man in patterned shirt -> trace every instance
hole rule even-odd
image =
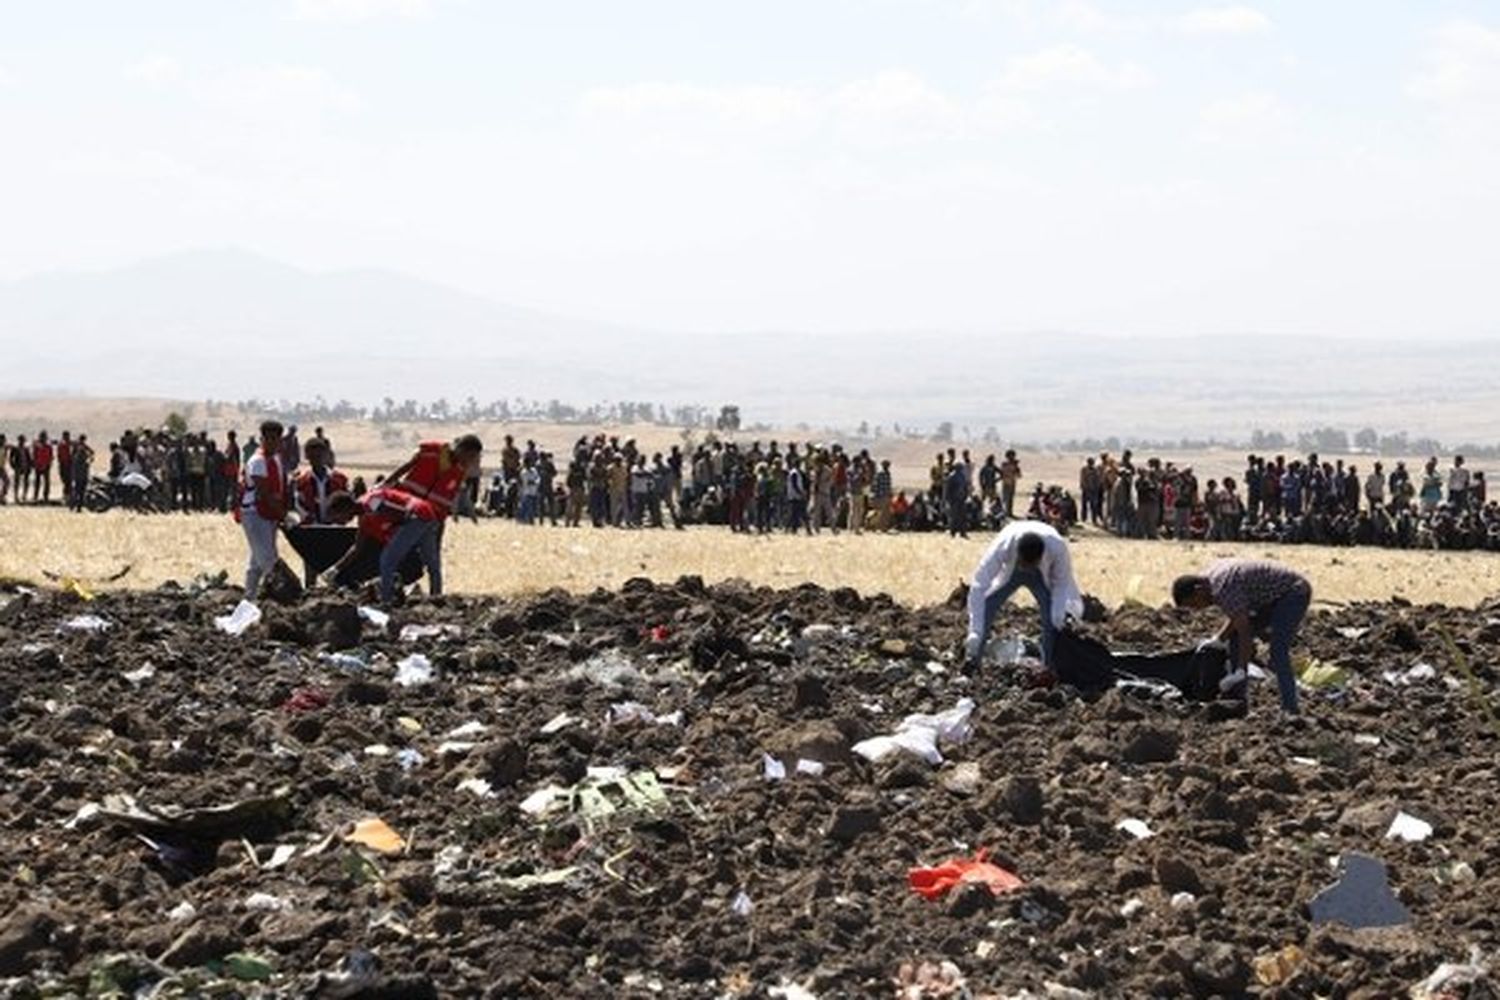
[[[1173,600],[1178,607],[1201,608],[1216,604],[1228,617],[1225,624],[1211,641],[1228,640],[1235,672],[1245,671],[1255,635],[1270,632],[1270,664],[1277,678],[1283,711],[1294,716],[1298,711],[1296,681],[1291,669],[1290,648],[1311,601],[1311,585],[1305,577],[1276,562],[1242,559],[1225,559],[1214,563],[1201,575],[1182,575],[1173,584]]]

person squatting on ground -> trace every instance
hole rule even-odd
[[[414,457],[392,473],[383,485],[370,492],[365,508],[372,513],[384,513],[387,506],[400,510],[400,524],[386,542],[380,556],[380,598],[389,604],[394,598],[398,569],[410,552],[417,550],[427,571],[429,593],[436,595],[442,593],[441,542],[443,524],[454,508],[467,508],[468,515],[474,520],[474,510],[465,503],[468,495],[465,485],[469,470],[480,463],[483,447],[477,435],[467,434],[450,443],[423,442]]]
[[[1042,663],[1050,668],[1055,635],[1065,624],[1068,616],[1083,617],[1082,595],[1072,570],[1067,542],[1054,528],[1040,522],[1014,521],[1002,529],[982,556],[973,575],[968,592],[969,624],[965,642],[965,665],[970,669],[977,667],[983,656],[985,643],[999,609],[1017,589],[1026,588],[1037,601],[1041,628]]]
[[[254,601],[261,583],[274,568],[278,560],[277,541],[278,526],[287,518],[287,486],[280,451],[282,426],[278,421],[268,420],[260,426],[261,448],[245,463],[240,498],[235,512],[247,539],[249,554],[244,587],[246,599]]]
[[[1202,575],[1183,575],[1173,583],[1173,601],[1178,607],[1203,608],[1216,604],[1228,619],[1218,633],[1205,643],[1228,641],[1233,671],[1245,675],[1255,636],[1269,633],[1270,664],[1278,682],[1282,710],[1291,716],[1299,713],[1296,680],[1291,668],[1290,649],[1310,605],[1312,590],[1308,579],[1279,563],[1264,560],[1226,559],[1211,564]]]

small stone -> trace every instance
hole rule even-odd
[[[1155,865],[1155,874],[1157,882],[1167,891],[1172,893],[1185,892],[1200,895],[1204,890],[1203,884],[1196,870],[1184,860],[1173,856],[1163,855],[1157,858]]]
[[[1044,808],[1043,793],[1040,782],[1036,777],[1028,775],[1013,775],[1007,780],[1002,793],[1002,804],[1016,823],[1024,825],[1034,825],[1041,822]]]
[[[872,804],[845,805],[835,811],[827,830],[826,836],[830,839],[844,843],[851,843],[863,835],[878,830],[882,818],[877,807]]]

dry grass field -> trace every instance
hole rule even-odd
[[[912,606],[942,601],[971,570],[988,539],[977,534],[965,541],[934,534],[755,538],[734,535],[721,528],[633,531],[527,527],[487,520],[478,524],[452,523],[445,543],[445,570],[450,591],[510,595],[560,587],[577,592],[616,586],[636,575],[667,582],[683,574],[698,574],[710,582],[739,576],[755,584],[786,587],[808,580],[827,587],[850,586],[867,593],[885,592]],[[1081,584],[1113,607],[1131,595],[1151,605],[1168,601],[1171,578],[1225,554],[1279,558],[1309,575],[1321,600],[1386,600],[1396,595],[1415,602],[1470,606],[1500,593],[1500,561],[1493,554],[1409,552],[1302,547],[1123,541],[1095,533],[1083,533],[1074,542],[1075,565]],[[229,517],[206,515],[71,515],[62,510],[0,507],[0,577],[42,583],[45,571],[87,579],[105,578],[127,564],[133,568],[116,586],[143,588],[227,569],[236,581],[244,565],[244,538]]]

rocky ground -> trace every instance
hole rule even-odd
[[[576,597],[557,592],[522,601],[417,600],[380,624],[336,599],[263,606],[264,618],[237,637],[215,627],[239,594],[213,585],[98,596],[13,589],[0,598],[0,992],[16,996],[1134,996],[1496,996],[1486,968],[1500,946],[1500,732],[1489,718],[1500,673],[1500,603],[1471,610],[1364,604],[1313,615],[1301,650],[1344,675],[1307,692],[1304,719],[1279,720],[1269,684],[1255,689],[1249,716],[1127,690],[1094,695],[1025,685],[1025,664],[965,678],[953,658],[964,618],[960,601],[918,611],[849,591],[755,589],[685,580]],[[1308,905],[1350,850],[1380,858],[1410,922],[1379,930],[1313,923]],[[940,712],[973,698],[972,738],[943,744],[940,765],[902,753],[873,764],[851,750],[916,712]],[[1131,607],[1088,627],[1118,649],[1186,645],[1213,628],[1212,616]],[[971,884],[931,902],[910,891],[907,871],[981,850],[1025,884],[1005,896]],[[1425,840],[1386,837],[1401,810],[1432,825]],[[1030,629],[1035,612],[1007,609],[1001,631]],[[1139,819],[1153,835],[1140,839],[1116,824]],[[781,781],[766,778],[767,754],[786,769]]]

